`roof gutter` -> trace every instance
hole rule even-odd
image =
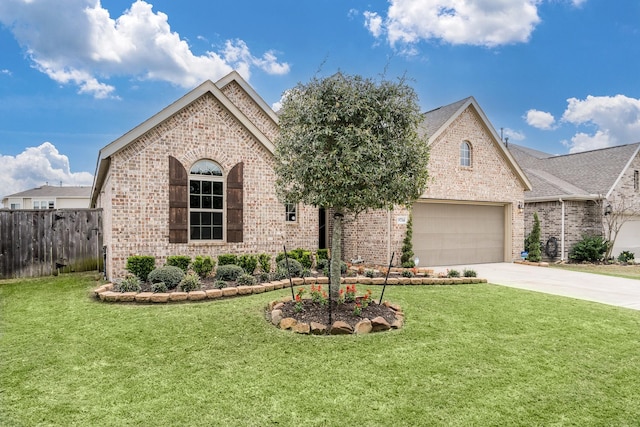
[[[605,198],[602,194],[589,194],[587,195],[560,195],[550,196],[528,197],[530,198],[525,197],[525,203],[551,202],[562,201],[594,201],[601,200]]]

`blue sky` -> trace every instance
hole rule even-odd
[[[417,92],[424,112],[474,95],[496,129],[515,143],[555,154],[562,154],[640,141],[640,2],[633,0],[397,0],[254,1],[154,0],[146,1],[102,0],[1,0],[0,13],[0,196],[45,184],[91,185],[99,149],[161,110],[206,79],[216,80],[236,68],[270,105],[276,105],[284,91],[315,76],[327,76],[339,70],[368,77],[383,75],[389,80],[405,75]]]

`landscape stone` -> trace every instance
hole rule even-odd
[[[347,323],[343,321],[338,321],[334,322],[331,328],[330,333],[333,335],[352,334],[353,330],[351,326]]]
[[[247,295],[252,293],[252,287],[248,286],[237,286],[237,291],[238,295]]]
[[[169,298],[170,294],[168,293],[155,293],[151,295],[150,300],[151,302],[156,303],[165,303],[169,301]]]
[[[119,301],[122,302],[131,302],[135,301],[135,297],[137,294],[137,292],[125,292],[120,295]]]
[[[310,332],[310,325],[307,323],[298,323],[292,327],[293,332],[301,334],[309,334]]]
[[[282,302],[277,302],[273,307],[273,309],[277,309],[277,310],[281,309],[284,305],[284,303]]]
[[[265,293],[265,287],[261,285],[253,285],[255,286],[251,286],[251,287],[253,294]]]
[[[174,292],[170,294],[169,300],[172,301],[186,301],[188,297],[188,293],[186,292]]]
[[[280,321],[279,326],[282,329],[290,329],[297,324],[297,320],[293,318],[289,317],[288,318],[284,318]]]
[[[374,332],[385,331],[390,329],[391,327],[389,323],[381,316],[379,316],[371,320],[372,327],[372,331]]]
[[[316,335],[322,335],[326,334],[327,328],[327,326],[323,324],[315,322],[311,322],[310,324],[310,328],[311,334]]]
[[[231,286],[233,287],[222,288],[223,296],[227,297],[229,296],[233,296],[237,295],[238,292],[237,287],[235,287]]]
[[[206,293],[203,291],[200,290],[196,291],[192,291],[188,293],[188,300],[193,301],[197,301],[204,300],[206,297]]]
[[[153,294],[152,292],[140,292],[142,293],[138,293],[135,297],[135,301],[137,302],[141,302],[146,303],[150,302],[150,299]]]
[[[205,291],[205,293],[208,299],[213,299],[222,297],[223,294],[221,289],[209,289]]]
[[[263,283],[262,285],[265,289],[265,291],[273,291],[275,289],[275,285],[272,283]]]
[[[357,323],[354,328],[354,333],[357,334],[366,334],[371,332],[372,330],[372,324],[370,320],[366,318]]]
[[[283,318],[282,317],[282,311],[279,309],[274,309],[271,313],[271,323],[277,326]]]
[[[100,296],[101,300],[109,302],[117,302],[119,298],[120,294],[119,292],[109,291],[107,291],[100,294]]]

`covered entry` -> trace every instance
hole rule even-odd
[[[506,228],[505,215],[505,206],[501,205],[425,202],[418,202],[413,205],[412,213],[413,223],[413,247],[415,256],[419,257],[421,266],[451,265],[498,262],[505,261],[505,232]]]

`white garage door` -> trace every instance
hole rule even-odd
[[[415,203],[412,211],[413,225],[413,241],[414,253],[420,260],[420,265],[427,266],[452,265],[498,262],[503,262],[505,257],[505,206],[434,203]]]
[[[636,259],[640,259],[640,217],[636,216],[633,216],[626,219],[619,232],[616,239],[612,253],[615,258],[623,251],[629,251],[635,253]]]

